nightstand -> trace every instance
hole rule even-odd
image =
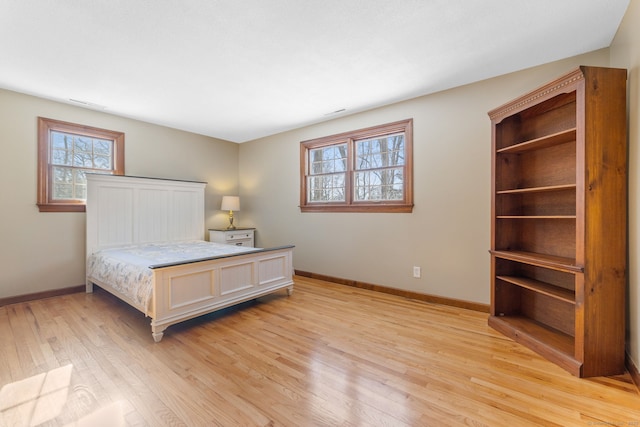
[[[209,241],[219,243],[241,246],[254,247],[254,236],[255,228],[237,228],[232,230],[224,229],[209,229]]]

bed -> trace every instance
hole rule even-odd
[[[151,318],[151,331],[154,342],[160,342],[167,327],[171,325],[285,289],[290,296],[293,290],[292,245],[269,248],[251,248],[205,242],[204,199],[205,183],[113,175],[87,174],[86,231],[87,293],[92,292],[94,284],[111,293]]]

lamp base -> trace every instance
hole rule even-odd
[[[228,227],[227,226],[227,230],[235,230],[236,228],[233,223],[234,221],[233,211],[230,210],[229,213],[229,219],[230,223]]]

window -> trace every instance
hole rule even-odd
[[[122,175],[124,171],[124,133],[38,117],[38,191],[37,204],[41,212],[85,212],[86,187],[86,172]]]
[[[412,178],[412,119],[402,121],[346,133],[301,142],[301,177],[300,206],[302,212],[319,212],[323,211],[344,212],[411,212],[413,207]]]

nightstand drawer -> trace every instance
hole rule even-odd
[[[252,247],[253,245],[253,240],[251,239],[236,239],[234,240],[227,240],[228,244],[237,246],[241,246]]]
[[[209,241],[219,243],[239,246],[254,247],[254,235],[255,229],[251,228],[243,228],[241,229],[230,230],[224,229],[209,229]]]
[[[240,240],[251,240],[253,237],[253,232],[247,233],[249,232],[226,232],[225,238],[227,242],[234,242]]]

